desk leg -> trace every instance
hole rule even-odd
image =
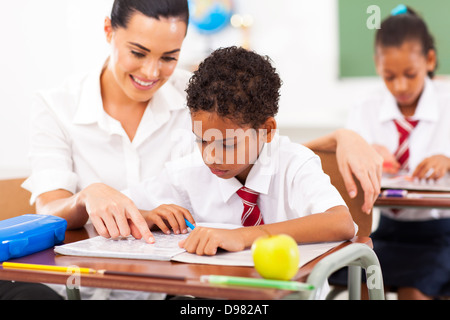
[[[357,266],[349,266],[348,269],[348,284],[349,300],[360,300],[361,298],[361,267]]]
[[[69,300],[81,300],[81,297],[79,288],[73,287],[75,288],[70,288],[66,286],[66,291],[68,299]]]
[[[369,292],[369,299],[374,300],[384,300],[384,286],[382,278],[381,270],[378,259],[376,255],[371,248],[364,244],[353,243],[333,253],[319,261],[308,277],[307,283],[314,285],[316,289],[310,294],[309,299],[317,299],[321,296],[323,285],[330,275],[339,269],[348,266],[353,266],[366,269],[366,275],[369,268],[376,272],[370,276],[371,285],[368,286]],[[361,282],[360,273],[357,281],[354,282],[353,286],[360,285]],[[356,271],[348,272],[353,273],[352,278],[355,277]]]

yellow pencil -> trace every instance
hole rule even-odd
[[[5,269],[22,269],[31,270],[46,271],[61,272],[68,273],[72,273],[76,272],[86,274],[92,273],[96,273],[95,269],[85,268],[72,267],[56,266],[47,265],[31,264],[18,263],[8,262],[3,262],[2,267]]]

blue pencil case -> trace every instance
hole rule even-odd
[[[60,217],[35,214],[27,214],[0,221],[0,261],[5,261],[14,258],[20,257],[44,250],[64,241],[67,224],[66,220]]]

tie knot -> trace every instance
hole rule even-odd
[[[409,134],[417,125],[419,121],[420,120],[412,120],[404,118],[400,119],[393,120],[400,134]]]
[[[259,195],[260,194],[248,188],[244,187],[243,187],[237,191],[238,196],[248,205],[251,206],[255,206]]]

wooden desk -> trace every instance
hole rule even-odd
[[[127,276],[118,276],[95,274],[82,274],[80,278],[80,286],[93,287],[167,293],[173,295],[192,295],[198,297],[232,299],[258,300],[281,299],[293,292],[282,290],[214,285],[200,282],[200,275],[217,274],[235,276],[260,277],[254,268],[190,264],[176,262],[103,258],[67,256],[55,255],[53,249],[49,249],[24,257],[10,260],[16,262],[51,265],[87,267],[99,270],[101,269],[141,273],[149,273],[165,275],[182,275],[186,277],[185,281]],[[63,273],[23,270],[0,269],[0,279],[30,282],[45,283],[66,284],[67,280],[71,275]],[[301,268],[294,279],[304,282],[316,264],[324,257],[352,243],[362,243],[372,247],[372,243],[370,237],[356,237],[351,241],[344,243],[318,258],[310,262]],[[66,232],[65,244],[97,235],[91,224],[79,230]]]
[[[414,207],[417,208],[431,208],[450,209],[450,198],[412,198],[388,197],[380,196],[375,202],[374,206],[379,207],[402,208]],[[409,194],[450,194],[447,192],[424,191],[409,191]]]

